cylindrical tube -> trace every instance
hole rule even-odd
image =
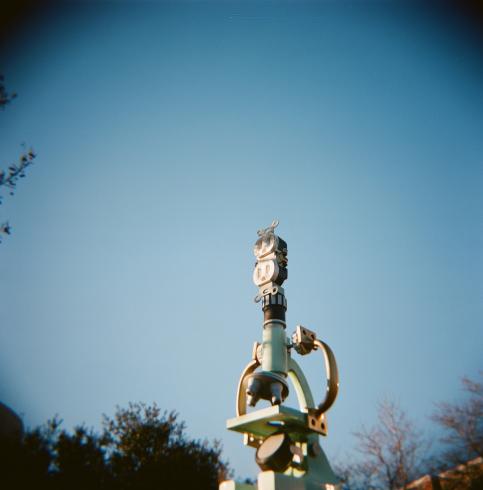
[[[287,339],[284,326],[279,323],[266,322],[263,330],[262,345],[263,352],[262,359],[262,370],[275,372],[287,376],[288,360]]]

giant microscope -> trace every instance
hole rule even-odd
[[[335,358],[329,346],[317,337],[315,332],[299,324],[291,337],[287,337],[285,316],[287,305],[283,284],[287,277],[287,243],[274,233],[279,221],[275,221],[268,228],[259,230],[254,252],[257,260],[252,278],[259,291],[254,302],[261,303],[263,314],[263,324],[262,341],[254,343],[251,360],[242,373],[238,385],[236,399],[236,417],[227,420],[227,429],[243,434],[244,444],[255,449],[255,460],[261,470],[256,485],[241,484],[232,480],[220,483],[220,490],[340,490],[340,485],[319,443],[319,436],[327,436],[327,412],[334,402],[338,391],[338,372]],[[305,375],[292,356],[294,352],[302,356],[310,354],[318,350],[324,358],[327,383],[325,397],[319,404],[315,403]],[[295,391],[299,407],[295,409],[283,404],[289,393],[288,378]],[[268,406],[249,411],[247,407],[255,407],[263,399]]]

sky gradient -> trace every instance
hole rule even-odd
[[[162,408],[178,410],[193,437],[220,438],[237,476],[256,476],[253,450],[244,447],[240,437],[225,430],[225,420],[235,415],[235,393],[239,375],[250,358],[253,341],[261,339],[262,316],[251,277],[256,230],[279,218],[278,232],[288,243],[287,319],[290,333],[298,323],[316,331],[335,351],[342,379],[339,398],[329,413],[329,436],[321,442],[331,460],[343,458],[353,449],[352,431],[374,422],[376,403],[385,397],[398,400],[423,430],[432,431],[428,417],[437,401],[459,399],[461,376],[474,376],[481,369],[483,300],[483,54],[464,19],[418,3],[255,2],[117,2],[59,3],[28,23],[2,47],[0,70],[18,97],[0,116],[0,156],[3,168],[18,156],[21,141],[33,146],[39,155],[14,197],[6,199],[0,213],[12,223],[13,235],[0,244],[0,399],[22,414],[27,425],[38,424],[58,413],[68,427],[81,422],[98,426],[101,415],[131,401],[157,402]],[[324,379],[321,359],[300,359],[318,399],[322,397]]]

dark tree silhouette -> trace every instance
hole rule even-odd
[[[138,489],[163,488],[183,488],[216,489],[219,481],[226,478],[229,472],[228,465],[221,460],[221,448],[217,442],[210,444],[206,441],[190,440],[184,435],[185,426],[183,422],[178,422],[176,413],[161,413],[157,405],[132,404],[126,409],[118,409],[113,418],[104,418],[103,444],[107,451],[109,464],[114,480],[120,484],[117,488],[134,488]]]
[[[78,426],[71,432],[61,429],[61,422],[56,417],[43,426],[27,432],[22,442],[3,441],[0,450],[0,461],[8,463],[1,479],[11,485],[4,488],[34,489],[47,488],[54,490],[88,489],[93,490],[156,490],[180,488],[195,488],[201,490],[217,490],[219,481],[228,477],[230,473],[228,466],[221,458],[221,448],[218,443],[190,439],[186,436],[184,423],[178,421],[177,413],[162,413],[155,404],[151,406],[138,403],[129,405],[127,409],[118,408],[113,418],[104,417],[102,430],[98,433],[83,426]]]
[[[55,419],[42,426],[35,429],[24,434],[21,440],[10,437],[4,437],[0,438],[1,483],[0,487],[25,489],[28,488],[47,488],[49,481],[49,471],[51,467],[53,459],[53,448],[55,437],[58,427],[58,421]]]
[[[28,167],[33,164],[36,156],[33,149],[26,149],[25,145],[21,145],[23,150],[20,155],[18,163],[11,163],[6,171],[4,170],[0,170],[0,191],[6,189],[10,195],[13,195],[17,184],[18,180],[25,177],[25,172]],[[17,97],[17,93],[9,93],[4,84],[4,79],[3,75],[0,75],[0,109],[3,110],[13,99]],[[0,242],[1,244],[2,236],[11,234],[11,227],[7,221],[0,224]],[[0,193],[0,204],[2,204],[4,196]]]
[[[4,109],[6,105],[10,103],[13,99],[17,97],[17,95],[15,92],[9,93],[6,88],[4,84],[4,76],[0,74],[0,109]]]

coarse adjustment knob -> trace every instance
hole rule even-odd
[[[291,463],[293,456],[291,449],[292,442],[287,433],[280,433],[268,436],[257,449],[255,458],[256,462],[263,471],[267,471],[271,470],[277,472],[284,472]]]

